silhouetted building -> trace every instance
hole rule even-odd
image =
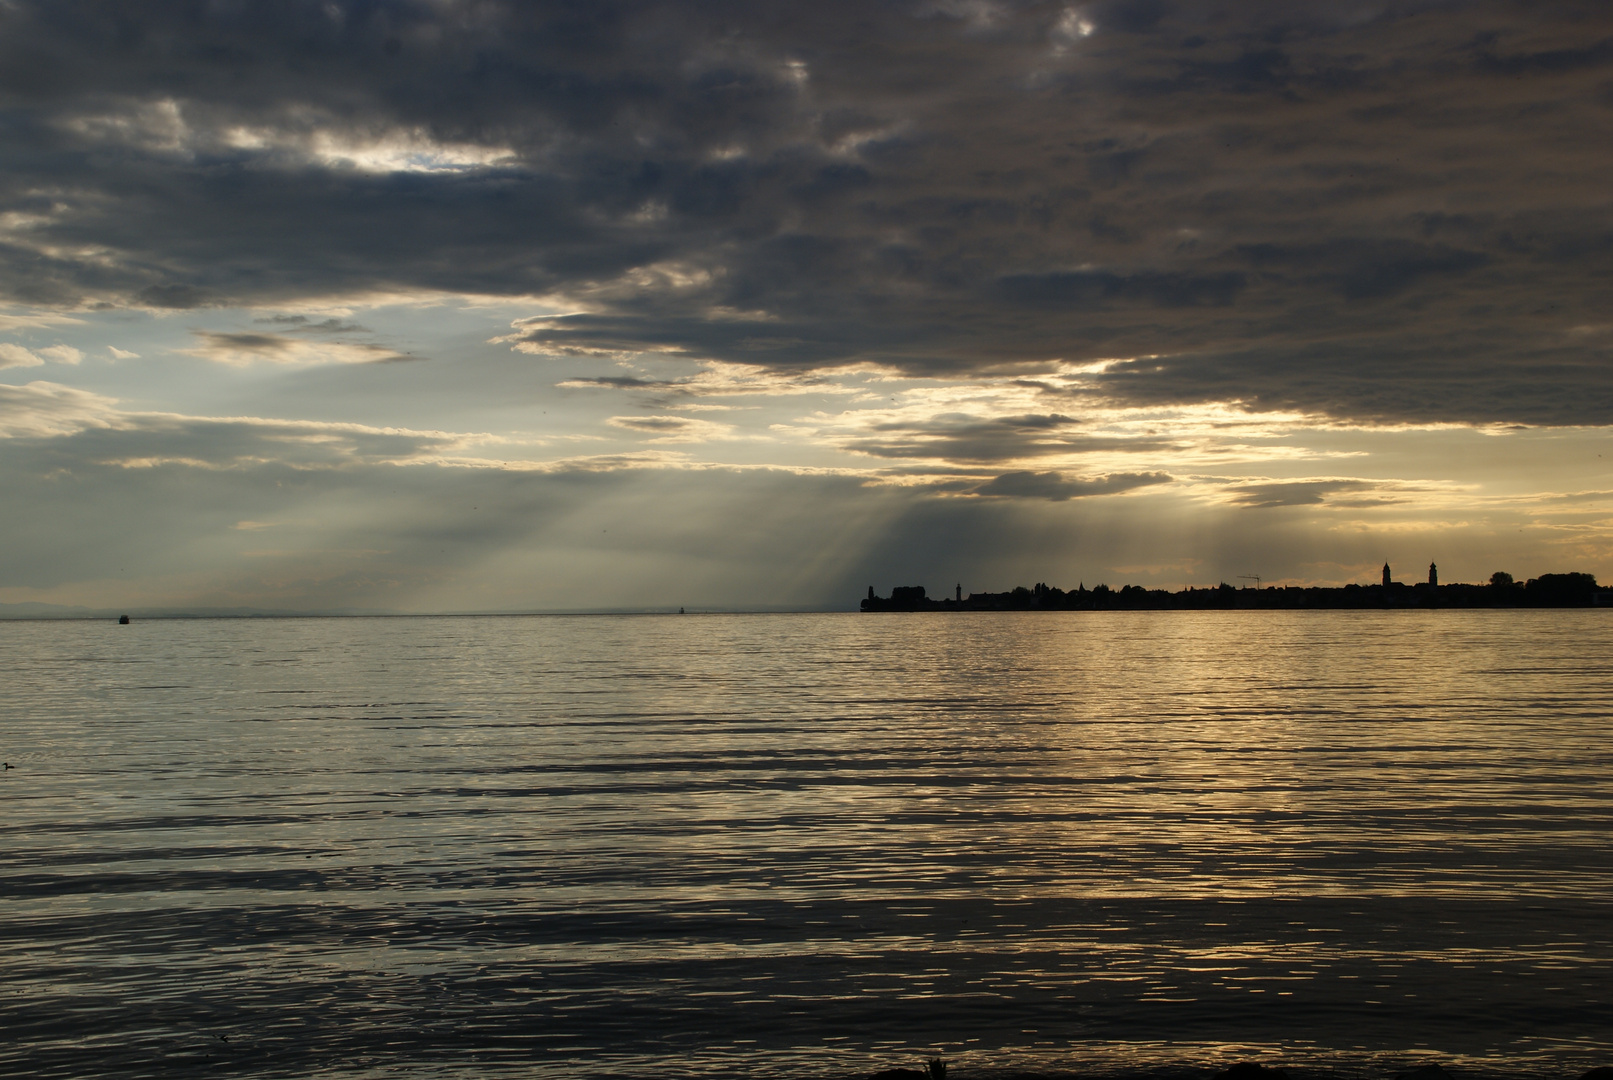
[[[1435,563],[1431,562],[1429,567],[1428,580],[1429,587],[1438,587],[1437,567]]]
[[[1391,570],[1389,564],[1386,562],[1383,567],[1382,572],[1382,585],[1386,588],[1391,585]]]
[[[875,589],[871,584],[868,588],[868,599],[871,600],[876,599]]]
[[[961,586],[961,582],[955,586],[955,597],[957,602],[961,603],[962,599]]]
[[[924,604],[927,599],[925,587],[921,585],[917,586],[901,586],[893,588],[891,599],[892,603],[896,605],[920,606]]]

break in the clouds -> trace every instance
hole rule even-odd
[[[5,457],[45,486],[12,491],[24,504],[70,476],[163,478],[178,470],[364,477],[348,504],[382,506],[388,477],[404,476],[430,505],[437,479],[495,472],[575,510],[664,473],[685,497],[655,509],[670,551],[684,511],[719,515],[730,559],[862,574],[872,551],[938,551],[935,536],[955,535],[957,558],[1004,569],[964,538],[988,536],[1097,536],[1071,523],[1105,520],[1113,552],[1151,549],[1133,568],[1168,583],[1250,571],[1297,580],[1344,580],[1420,530],[1465,529],[1481,577],[1484,546],[1609,567],[1601,439],[1613,407],[1613,205],[1605,193],[1613,122],[1613,10],[1603,3],[1113,0],[850,3],[500,2],[496,0],[6,0],[0,12],[0,359]],[[723,502],[722,490],[823,504],[851,541],[783,525],[749,549],[737,540],[756,508]],[[375,508],[370,540],[342,539],[331,551],[417,550],[384,538],[439,533]],[[497,564],[490,538],[396,570],[401,582],[442,572],[456,557]],[[271,520],[244,500],[230,522]],[[486,537],[528,536],[509,522]]]

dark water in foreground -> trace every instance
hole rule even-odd
[[[944,1052],[959,1077],[1023,1068],[1127,1071],[1164,1063],[1208,1069],[1251,1055],[1341,1075],[1382,1076],[1435,1055],[1474,1074],[1564,1076],[1613,1060],[1613,747],[1613,612],[1597,611],[690,616],[1,623],[0,756],[15,766],[0,781],[0,1074],[36,1076],[471,1077],[508,1076],[854,1075]]]

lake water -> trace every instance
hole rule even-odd
[[[0,755],[13,766],[0,780],[0,1074],[42,1077],[335,1077],[854,1076],[943,1054],[959,1078],[1028,1069],[1198,1074],[1249,1057],[1339,1076],[1383,1077],[1433,1058],[1474,1075],[1568,1076],[1613,1060],[1613,612],[1579,611],[721,615],[0,623]]]

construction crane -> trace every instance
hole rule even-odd
[[[1261,590],[1261,577],[1258,575],[1237,575],[1241,579],[1255,580],[1257,591]]]

